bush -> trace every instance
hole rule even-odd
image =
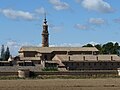
[[[58,68],[56,67],[45,67],[45,68],[41,70],[43,71],[58,71]]]

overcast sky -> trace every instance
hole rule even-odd
[[[41,37],[42,27],[44,15],[45,11],[47,14],[47,19],[49,27],[50,39],[50,45],[53,46],[70,46],[68,45],[79,46],[88,43],[98,43],[102,44],[107,42],[110,41],[117,42],[115,41],[120,42],[120,0],[0,0],[0,45],[4,44],[10,47],[12,53],[16,54],[18,48],[25,45],[41,45]]]

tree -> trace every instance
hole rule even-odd
[[[82,46],[84,47],[93,47],[93,45],[91,44],[87,44],[87,45]]]
[[[5,58],[5,52],[4,45],[2,45],[1,50],[1,59],[4,60]]]
[[[0,60],[5,61],[9,59],[10,55],[9,47],[6,48],[6,52],[4,46],[5,45],[2,45],[1,50],[1,56]]]
[[[120,47],[118,43],[116,42],[117,43],[109,42],[107,43],[102,45],[100,44],[95,45],[95,46],[99,51],[100,54],[116,54],[120,55]],[[82,46],[84,47],[93,47],[93,45],[91,44],[87,44],[87,45]]]
[[[9,46],[8,48],[7,46],[5,53],[5,60],[8,60],[10,56]]]
[[[103,45],[102,48],[103,55],[104,54],[114,54],[114,44],[112,42],[108,42],[108,43]]]
[[[116,42],[114,45],[114,52],[113,50],[114,54],[119,54],[120,47],[118,43]]]
[[[100,55],[101,53],[102,55],[102,45],[98,44],[94,46],[99,50]]]

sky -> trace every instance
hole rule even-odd
[[[120,43],[120,38],[119,40],[120,32],[120,0],[0,0],[0,46],[3,44],[9,47],[11,51],[11,54],[16,55],[18,51],[21,46],[41,46],[41,38],[42,26],[45,12],[47,15],[47,19],[49,27],[50,41],[50,46],[81,46],[88,43],[95,44],[100,43],[98,44],[103,44],[111,41]]]

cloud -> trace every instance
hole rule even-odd
[[[20,44],[19,44],[15,41],[11,41],[13,40],[9,41],[6,43],[6,46],[12,47],[16,48],[20,46]]]
[[[98,25],[102,25],[106,23],[106,21],[104,19],[100,18],[90,18],[88,22],[91,24]]]
[[[23,46],[33,46],[33,44],[26,42],[21,43],[13,40],[10,40],[8,41],[4,44],[6,48],[6,46],[8,46],[10,50],[11,55],[13,56],[20,55],[18,53],[19,49]]]
[[[57,44],[51,44],[50,47],[81,47],[83,45],[79,43],[64,43],[60,44],[59,45]]]
[[[92,41],[87,44],[92,44],[94,46],[98,44],[99,44],[99,43]]]
[[[19,44],[16,41],[11,40],[5,43],[4,45],[6,50],[6,47],[8,46],[10,50],[10,53],[12,56],[15,56],[18,55],[18,51],[21,45]],[[1,49],[1,47],[0,48]],[[1,46],[1,45],[0,45]]]
[[[111,5],[103,0],[82,0],[82,2],[81,2],[83,7],[89,10],[91,10],[103,13],[109,13],[113,12],[113,9]]]
[[[120,23],[120,18],[117,18],[113,20],[115,23]]]
[[[77,24],[74,26],[76,29],[83,30],[89,30],[91,28],[87,25],[79,24]]]
[[[38,8],[35,10],[36,13],[41,14],[45,14],[46,12],[44,8],[42,7]]]
[[[50,3],[54,5],[54,9],[59,10],[64,10],[69,9],[69,4],[65,2],[61,2],[60,0],[49,0]]]
[[[97,25],[98,26],[101,26],[107,24],[107,21],[101,18],[89,18],[87,22],[85,23],[87,24],[76,24],[75,23],[74,28],[81,30],[96,30]]]
[[[0,13],[7,17],[8,18],[16,20],[17,19],[18,20],[22,20],[20,19],[25,20],[35,20],[36,19],[34,15],[32,13],[19,10],[19,11],[11,9],[0,9]]]
[[[63,30],[64,26],[64,24],[62,23],[59,25],[55,25],[50,23],[49,26],[51,29],[52,30],[56,32],[58,32],[62,30]]]

